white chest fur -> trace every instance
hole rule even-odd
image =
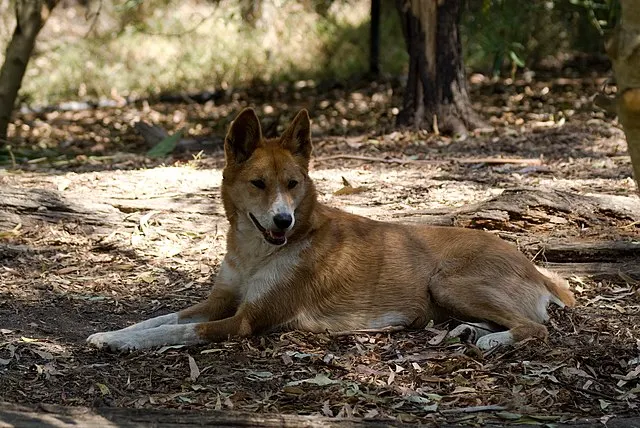
[[[302,259],[302,253],[310,246],[309,241],[304,241],[293,244],[287,244],[283,247],[275,247],[263,241],[259,244],[244,247],[238,253],[232,254],[228,253],[222,263],[218,281],[234,289],[241,297],[241,301],[252,302],[258,301],[279,285],[289,280]]]

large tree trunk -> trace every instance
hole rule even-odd
[[[372,78],[378,77],[380,73],[379,64],[380,38],[380,16],[381,0],[371,0],[370,41],[370,51],[369,72]]]
[[[463,133],[482,124],[479,118],[472,108],[468,93],[459,32],[459,25],[462,9],[462,0],[396,0],[402,23],[406,44],[410,59],[408,79],[404,97],[403,108],[397,118],[397,124],[450,133]]]
[[[612,38],[608,41],[606,46],[607,52],[612,62],[618,88],[616,100],[618,117],[624,129],[636,181],[640,189],[640,0],[620,0],[621,10],[621,19]]]
[[[48,18],[51,11],[59,0],[16,0],[16,27],[6,51],[5,60],[0,71],[0,148],[7,140],[7,130],[16,98],[32,52],[35,45],[36,37]]]

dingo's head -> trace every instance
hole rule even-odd
[[[226,164],[223,174],[223,201],[227,215],[232,224],[240,230],[254,232],[261,235],[268,243],[278,246],[284,245],[305,213],[300,208],[309,204],[304,202],[311,199],[315,200],[315,191],[308,175],[308,167],[312,148],[310,136],[310,122],[307,110],[301,110],[290,125],[278,139],[263,139],[259,120],[254,110],[249,108],[242,111],[232,123],[225,139],[225,156]]]

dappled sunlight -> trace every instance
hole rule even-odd
[[[426,73],[407,74],[407,47],[399,24],[416,18],[393,2],[381,2],[380,74],[369,73],[370,0],[301,1],[171,0],[83,1],[62,0],[41,32],[0,150],[0,424],[18,403],[38,408],[30,422],[53,426],[63,420],[51,405],[94,407],[96,425],[110,426],[107,414],[135,415],[135,421],[169,423],[162,415],[176,415],[180,423],[228,421],[293,425],[301,421],[348,422],[443,424],[566,423],[637,414],[640,316],[639,278],[640,203],[623,134],[612,110],[598,110],[592,98],[617,96],[593,24],[604,25],[605,2],[438,2],[438,8],[465,3],[460,31],[467,62],[470,101],[480,117],[469,130],[449,126],[446,110],[415,111],[427,128],[398,127],[405,91]],[[517,246],[519,259],[536,275],[528,260],[566,279],[577,300],[576,307],[550,309],[547,341],[529,339],[487,350],[478,340],[448,335],[457,323],[467,321],[462,303],[478,296],[444,295],[449,322],[431,321],[423,328],[316,332],[270,331],[246,338],[219,336],[220,342],[192,346],[178,345],[118,354],[87,345],[88,335],[123,328],[150,318],[185,321],[171,314],[206,300],[221,269],[223,286],[241,276],[238,297],[225,288],[197,310],[237,299],[256,309],[265,298],[274,303],[239,329],[256,332],[273,319],[294,323],[296,318],[333,317],[349,299],[351,279],[365,273],[380,277],[365,283],[364,305],[380,293],[391,275],[379,266],[398,265],[398,277],[414,286],[416,272],[432,286],[457,261],[467,266],[486,251],[502,267],[501,245]],[[338,228],[332,211],[307,202],[299,176],[285,177],[295,201],[304,201],[293,214],[272,217],[275,225],[286,216],[291,235],[256,224],[226,248],[229,225],[221,198],[226,136],[232,121],[247,106],[256,110],[263,138],[278,137],[287,129],[301,143],[292,155],[306,154],[308,130],[314,147],[308,170],[321,203],[376,220],[409,224],[397,235],[361,219]],[[254,120],[244,131],[229,133],[237,163],[250,154],[251,137],[260,134]],[[330,284],[324,273],[347,265],[354,275],[326,289],[309,287],[308,277]],[[173,332],[194,326],[157,326],[134,334],[162,345]],[[0,45],[11,37],[13,1],[0,1]],[[303,107],[309,113],[302,126],[286,128]],[[416,92],[425,109],[434,89],[429,85]],[[303,303],[300,311],[280,307],[294,295]],[[372,322],[376,326],[399,318],[391,311]],[[247,244],[251,264],[232,251]],[[474,265],[490,283],[493,266]],[[462,72],[456,84],[443,89],[465,93]],[[280,194],[274,206],[290,212],[289,201]],[[468,236],[479,237],[474,251],[451,251],[468,247]],[[459,226],[473,231],[421,228],[415,226]],[[268,175],[251,185],[270,190]],[[318,247],[331,256],[307,260]],[[429,288],[426,306],[434,305],[436,288]],[[392,300],[371,303],[394,312]],[[318,303],[318,314],[305,313],[307,303]],[[539,299],[535,312],[541,317],[547,300]],[[590,44],[589,56],[572,50]],[[509,299],[518,299],[518,287],[509,290]],[[253,189],[242,196],[264,195]],[[423,48],[411,57],[426,56]]]
[[[212,2],[191,0],[186,2],[160,2],[148,1],[136,3],[90,3],[87,9],[77,5],[56,8],[39,38],[40,50],[30,65],[22,90],[30,104],[42,105],[75,98],[108,99],[120,100],[124,97],[143,97],[177,90],[196,91],[217,89],[254,81],[289,80],[319,76],[346,78],[367,69],[368,1],[335,1],[327,11],[320,13],[309,4],[272,0],[262,2],[258,16],[248,20],[244,8],[238,1],[227,0]],[[394,14],[385,19],[386,34],[396,35],[383,41],[387,55],[383,60],[388,70],[397,73],[404,67],[399,59],[405,55],[399,28],[395,25]]]

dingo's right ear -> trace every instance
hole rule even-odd
[[[233,121],[225,138],[225,159],[227,163],[239,163],[243,162],[249,158],[262,140],[262,134],[260,122],[255,112],[252,108],[245,108]]]

